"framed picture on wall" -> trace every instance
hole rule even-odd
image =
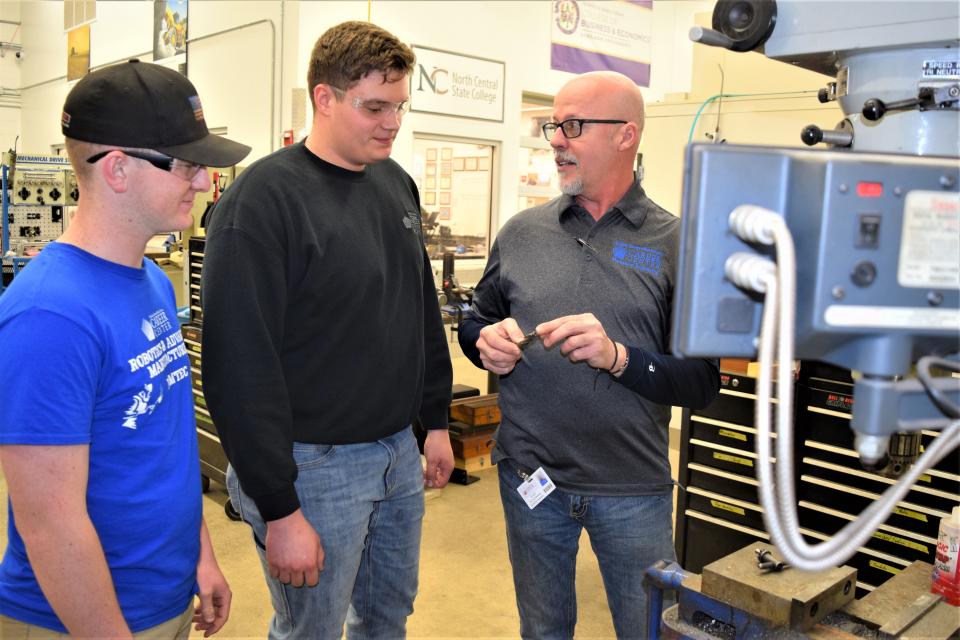
[[[439,194],[439,205],[449,205],[451,201],[451,193],[448,191],[440,191]]]
[[[480,156],[482,157],[478,157],[478,170],[483,171],[490,171],[490,157]]]
[[[465,171],[476,171],[478,166],[477,157],[466,157],[465,160]]]
[[[425,168],[426,176],[436,176],[436,162],[427,162]]]
[[[186,76],[189,4],[189,0],[154,0],[153,40],[153,62],[158,63],[178,71]]]
[[[426,178],[426,189],[431,190],[435,189],[436,187],[436,178],[433,176],[431,176]]]
[[[440,176],[450,176],[452,169],[452,163],[448,161],[446,162],[441,162],[440,167]]]
[[[424,204],[429,205],[436,205],[436,193],[432,191],[429,191],[424,194]]]
[[[451,160],[453,156],[453,149],[450,147],[445,147],[441,149],[441,160]]]
[[[438,220],[451,220],[451,211],[450,207],[439,207],[439,213]]]
[[[426,159],[430,161],[435,160],[436,160],[437,152],[436,148],[428,148],[426,151]]]
[[[451,189],[451,178],[448,176],[444,176],[440,178],[440,189]]]
[[[452,159],[452,166],[454,171],[464,171],[464,157],[457,157]]]
[[[67,50],[67,80],[71,81],[79,79],[86,75],[89,71],[90,67],[90,25],[88,24],[68,31],[67,36],[68,49]]]

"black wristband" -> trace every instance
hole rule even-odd
[[[613,373],[614,368],[616,365],[619,358],[619,350],[617,346],[616,342],[611,339],[610,340],[614,347],[615,353],[614,361],[611,364],[607,369],[607,373]]]

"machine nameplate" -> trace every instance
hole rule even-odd
[[[903,213],[902,234],[897,277],[900,285],[906,287],[960,289],[960,208],[960,193],[951,193],[917,190],[907,194]]]
[[[920,307],[895,307],[856,305],[830,305],[824,311],[824,321],[828,326],[841,327],[907,329],[960,329],[960,310],[952,309],[932,309]]]

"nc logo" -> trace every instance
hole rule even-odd
[[[435,94],[442,95],[447,93],[449,89],[446,86],[448,82],[447,77],[450,73],[445,69],[436,67],[428,74],[422,64],[418,64],[419,70],[418,79],[419,81],[417,91],[424,91],[423,85],[425,80],[429,87]]]

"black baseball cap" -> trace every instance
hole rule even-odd
[[[123,147],[152,149],[181,160],[212,167],[227,167],[238,163],[251,151],[250,147],[210,133],[206,125],[200,100],[194,85],[183,75],[167,67],[134,59],[91,72],[78,82],[69,93],[64,104],[61,123],[62,132],[66,137],[87,142]]]

